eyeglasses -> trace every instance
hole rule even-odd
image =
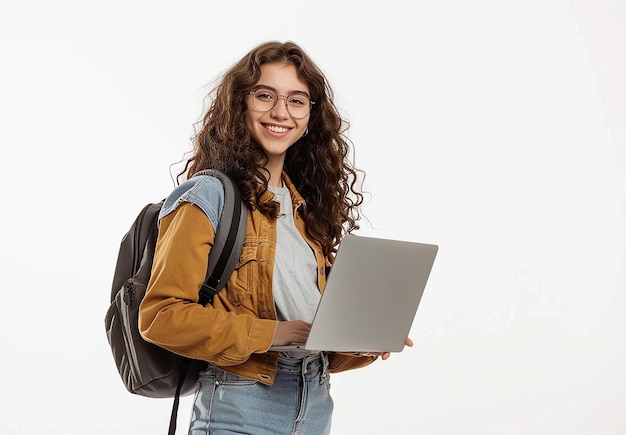
[[[311,101],[308,95],[302,92],[295,92],[288,95],[287,96],[278,94],[274,89],[266,87],[261,87],[249,92],[252,97],[252,103],[255,109],[261,112],[266,112],[272,110],[276,105],[279,98],[284,98],[285,100],[287,110],[292,117],[298,119],[306,117],[310,112],[312,105],[316,103]]]

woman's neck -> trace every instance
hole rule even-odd
[[[272,186],[281,187],[282,185],[282,179],[283,165],[284,159],[282,159],[278,162],[279,161],[274,161],[274,163],[271,159],[265,167],[265,168],[269,173],[270,177],[267,183]]]

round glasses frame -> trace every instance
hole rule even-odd
[[[248,94],[252,96],[252,103],[255,109],[260,112],[267,112],[275,108],[280,98],[285,99],[286,109],[293,118],[300,119],[304,118],[309,115],[315,103],[307,95],[300,92],[291,93],[287,95],[280,95],[275,89],[267,87],[260,87],[249,92]],[[289,102],[292,96],[303,97],[309,102],[307,110],[305,114],[298,116],[291,112],[296,108],[303,110],[305,106],[295,106]],[[276,97],[269,108],[258,107],[258,104],[267,104],[267,102],[262,102],[255,97],[257,93],[266,93]]]

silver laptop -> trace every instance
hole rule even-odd
[[[346,235],[340,243],[334,264],[329,274],[325,290],[320,300],[306,343],[270,347],[270,351],[334,351],[357,352],[398,352],[403,350],[438,251],[437,245],[351,235]]]

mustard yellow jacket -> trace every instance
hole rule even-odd
[[[210,220],[200,207],[189,202],[183,202],[174,211],[161,219],[151,278],[144,298],[140,306],[139,321],[140,332],[146,340],[183,356],[206,361],[228,372],[269,385],[273,385],[277,366],[278,352],[267,352],[272,343],[277,323],[272,288],[276,238],[276,220],[254,210],[248,210],[247,228],[242,254],[234,272],[223,289],[214,298],[213,305],[198,305],[198,292],[206,276],[208,253],[213,243],[215,234]],[[318,287],[322,293],[326,283],[326,268],[332,264],[333,257],[324,258],[320,245],[306,235],[304,221],[300,215],[306,203],[287,176],[282,174],[292,196],[294,217],[297,229],[313,250],[318,264]],[[329,353],[329,371],[338,372],[366,366],[377,358],[357,354]],[[267,190],[261,200],[270,201],[275,196]]]

